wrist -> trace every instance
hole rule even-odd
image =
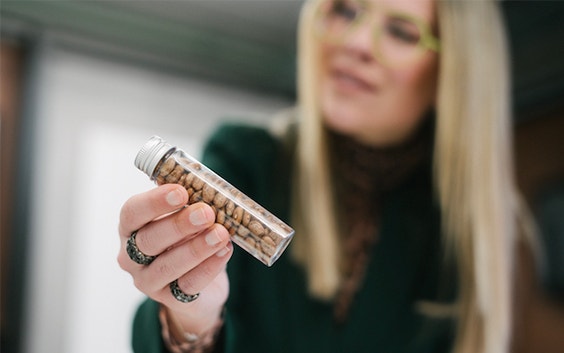
[[[162,306],[161,310],[164,310],[166,315],[170,318],[171,321],[183,331],[192,333],[196,335],[201,335],[207,332],[211,329],[216,326],[217,322],[221,320],[223,316],[223,306],[219,307],[214,312],[207,312],[202,315],[196,315],[188,314],[182,311],[175,311],[165,306]]]
[[[223,324],[223,316],[219,313],[214,319],[210,320],[210,324],[204,326],[200,326],[194,330],[186,329],[187,326],[190,327],[190,325],[183,324],[177,315],[164,306],[160,307],[159,318],[161,322],[163,340],[168,349],[172,352],[177,353],[191,352],[192,353],[209,351],[213,346],[217,336]]]

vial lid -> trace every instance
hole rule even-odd
[[[134,162],[135,166],[146,174],[150,177],[152,177],[154,171],[160,160],[174,147],[158,136],[152,136],[143,146],[138,153],[136,157]]]

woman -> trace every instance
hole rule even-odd
[[[118,260],[122,268],[131,273],[138,288],[150,298],[139,308],[134,325],[133,345],[136,352],[185,351],[270,352],[507,352],[510,343],[513,257],[520,220],[510,153],[509,99],[507,51],[500,15],[493,1],[396,1],[335,0],[306,2],[301,16],[299,44],[298,108],[289,114],[288,124],[274,132],[246,126],[224,126],[209,141],[202,162],[297,229],[289,249],[271,269],[231,245],[226,229],[215,223],[213,210],[201,202],[176,211],[189,200],[184,188],[167,184],[129,199],[122,208],[120,227],[122,247]],[[125,252],[132,233],[137,251],[157,258],[148,265],[134,263]],[[183,304],[172,295],[168,285],[178,278],[176,290],[193,301]]]

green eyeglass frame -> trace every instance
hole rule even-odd
[[[420,37],[416,45],[419,48],[423,50],[429,50],[438,53],[441,49],[440,40],[433,33],[429,24],[417,17],[403,12],[391,10],[385,10],[385,15],[388,17],[392,17],[413,24],[418,30]],[[352,19],[350,25],[343,34],[341,40],[355,30],[366,18],[366,14],[370,12],[371,8],[371,4],[365,0],[346,0],[348,1],[357,4],[359,9],[361,9],[361,15]],[[320,0],[318,7],[318,21],[321,22],[321,18],[323,15],[323,3],[332,2],[336,0]],[[374,34],[374,39],[375,43],[379,43],[383,30],[382,28],[378,27]],[[320,33],[322,33],[324,29],[319,29]]]

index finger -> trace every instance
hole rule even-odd
[[[187,204],[188,200],[188,194],[185,188],[176,184],[166,184],[145,192],[135,195],[128,199],[123,205],[121,209],[120,215],[119,232],[121,236],[128,237],[134,231],[140,228],[159,217],[172,212]]]

